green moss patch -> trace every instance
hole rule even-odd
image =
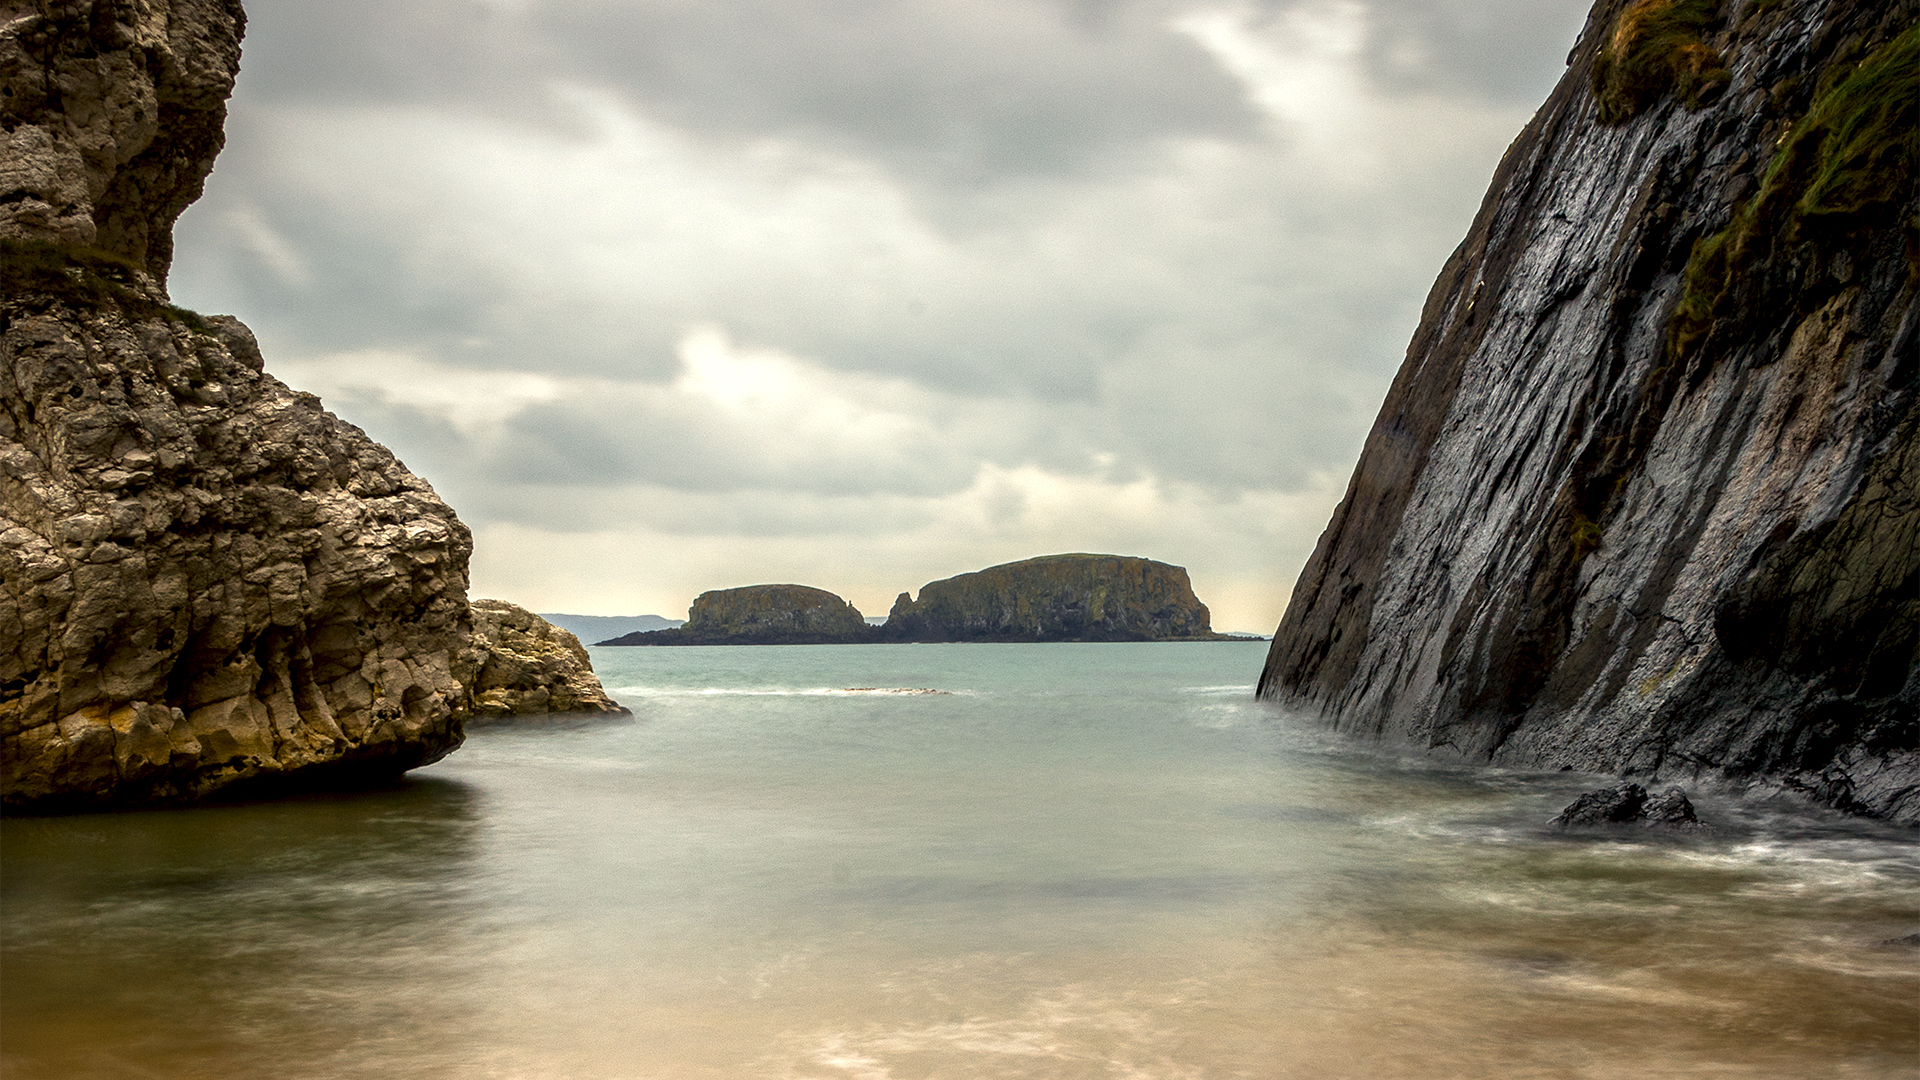
[[[1622,124],[1645,112],[1670,94],[1690,108],[1700,108],[1718,96],[1731,77],[1718,53],[1706,44],[1701,36],[1717,15],[1717,0],[1633,0],[1620,16],[1595,61],[1592,86],[1603,124]]]
[[[1911,28],[1868,54],[1859,64],[1830,70],[1804,116],[1789,128],[1763,173],[1755,194],[1736,207],[1728,226],[1695,242],[1685,274],[1685,288],[1670,325],[1669,352],[1674,359],[1688,354],[1710,333],[1717,318],[1726,313],[1741,276],[1771,257],[1777,245],[1809,242],[1824,247],[1849,234],[1886,226],[1915,183],[1915,164],[1920,148],[1920,27]],[[1909,229],[1920,228],[1920,220],[1898,223]]]
[[[1767,183],[1774,183],[1804,166],[1806,179],[1793,206],[1797,219],[1850,218],[1901,199],[1914,185],[1914,162],[1920,155],[1920,27],[1912,27],[1874,52],[1817,97],[1767,171]]]
[[[131,260],[90,246],[42,241],[0,240],[0,296],[10,300],[40,297],[92,308],[120,307],[137,317],[160,317],[182,322],[197,331],[205,332],[209,327],[199,313],[153,300],[138,284],[139,265]]]

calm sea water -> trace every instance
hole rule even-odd
[[[0,823],[0,1071],[8,1078],[1025,1078],[1345,1078],[1911,1077],[1920,1071],[1920,956],[1884,941],[1920,930],[1920,864],[1911,832],[1705,793],[1695,801],[1721,828],[1705,839],[1567,839],[1541,825],[1595,777],[1460,769],[1357,749],[1250,698],[1263,644],[595,649],[596,666],[633,721],[477,730],[460,752],[390,790],[278,803]]]

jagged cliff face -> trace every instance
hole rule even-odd
[[[630,711],[609,698],[592,669],[590,657],[576,636],[528,610],[505,601],[481,599],[470,602],[477,662],[471,685],[474,716],[498,718],[566,713],[579,714],[628,715]]]
[[[924,641],[1004,640],[1011,641],[1212,639],[1209,610],[1196,597],[1184,568],[1140,558],[1104,555],[1068,554],[1025,560],[923,585],[917,601],[905,592],[898,598],[882,631],[891,640]]]
[[[231,0],[144,1],[0,6],[0,127],[0,486],[0,790],[8,807],[62,809],[196,798],[218,790],[400,770],[437,759],[459,744],[474,659],[465,593],[470,534],[427,485],[360,432],[266,374],[252,335],[236,319],[202,318],[169,306],[161,284],[170,254],[170,223],[198,193],[220,144],[224,102],[237,70],[241,11]]]
[[[1506,155],[1471,233],[1443,270],[1342,503],[1299,581],[1261,680],[1260,695],[1321,710],[1339,726],[1480,759],[1641,775],[1701,773],[1768,778],[1848,809],[1920,823],[1920,502],[1920,419],[1915,110],[1920,106],[1920,5],[1906,0],[1601,0],[1572,56],[1567,77]]]
[[[163,284],[172,254],[172,225],[198,195],[224,140],[226,104],[237,72],[244,15],[238,0],[39,0],[33,3],[0,3],[0,237],[87,245],[130,261]]]

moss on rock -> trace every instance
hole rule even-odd
[[[1670,324],[1669,352],[1676,359],[1697,351],[1720,321],[1738,324],[1745,305],[1739,302],[1741,279],[1757,266],[1774,260],[1782,245],[1806,245],[1809,264],[1825,264],[1844,237],[1892,225],[1913,233],[1920,221],[1897,221],[1897,206],[1913,189],[1920,141],[1920,27],[1912,27],[1874,49],[1858,63],[1828,71],[1805,114],[1789,127],[1767,164],[1755,193],[1737,205],[1727,226],[1695,242],[1685,273],[1685,289]],[[1818,291],[1806,293],[1817,302]]]
[[[1706,44],[1702,37],[1717,15],[1717,0],[1634,0],[1623,11],[1596,58],[1592,84],[1603,124],[1622,124],[1643,113],[1671,94],[1689,108],[1700,108],[1715,98],[1731,79],[1719,53]]]

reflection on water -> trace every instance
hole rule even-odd
[[[1920,870],[1910,832],[1698,792],[1710,836],[1566,838],[1540,824],[1594,778],[1451,768],[1356,750],[1248,700],[1259,644],[596,650],[596,666],[637,715],[631,722],[477,731],[462,752],[391,791],[206,810],[4,821],[0,1065],[10,1077],[846,1078],[1259,1078],[1313,1080],[1678,1077],[1913,1077],[1920,1054],[1920,954],[1881,942],[1920,930]],[[845,693],[864,687],[938,688],[943,694]]]
[[[462,1075],[455,1055],[419,1057],[414,1050],[473,1029],[478,1016],[458,998],[472,958],[459,941],[476,930],[471,863],[478,824],[476,793],[458,782],[420,780],[392,790],[270,804],[66,818],[26,818],[4,822],[4,999],[4,1066],[8,1078],[377,1075],[375,1070],[332,1067],[344,1048],[362,1060],[396,1053],[409,1061],[408,1075]]]

